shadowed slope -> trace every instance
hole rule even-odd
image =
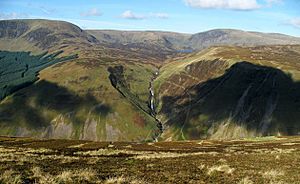
[[[0,51],[0,100],[4,99],[5,97],[22,88],[28,86],[37,80],[38,80],[38,75],[40,71],[48,67],[57,63],[66,61],[77,58],[77,55],[70,56],[58,58],[56,57],[64,51],[61,51],[51,54],[44,53],[44,54],[34,56],[29,54],[31,52],[16,52]]]
[[[224,138],[241,137],[265,135],[273,135],[278,133],[286,135],[295,135],[299,133],[300,129],[300,83],[292,81],[291,77],[280,70],[270,67],[256,65],[248,62],[241,62],[231,66],[222,76],[199,83],[184,90],[180,95],[166,96],[162,97],[162,104],[161,113],[167,116],[167,120],[166,125],[170,127],[170,131],[177,131],[178,138],[194,139],[207,137],[216,138]],[[211,61],[201,61],[202,68]]]
[[[16,135],[18,136],[23,135],[32,136],[36,134],[40,137],[53,137],[53,133],[52,126],[55,125],[55,117],[60,114],[65,116],[61,122],[64,126],[77,127],[67,131],[73,132],[68,136],[68,132],[65,132],[65,137],[62,133],[61,137],[78,138],[82,132],[81,130],[89,116],[95,115],[105,117],[112,111],[110,106],[98,101],[91,95],[80,96],[70,91],[66,88],[50,82],[42,80],[36,83],[29,88],[19,91],[5,101],[0,104],[0,118],[1,134]],[[23,128],[28,131],[17,132]],[[86,112],[82,116],[80,112]]]

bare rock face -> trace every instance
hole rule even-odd
[[[66,122],[66,119],[64,115],[60,115],[53,120],[52,121],[49,127],[47,127],[44,135],[43,136],[43,137],[52,138],[61,138],[68,139],[72,138],[73,131],[73,127],[72,123],[70,123]]]
[[[27,23],[26,22],[11,20],[2,20],[4,21],[0,21],[0,38],[7,38],[11,39],[20,37],[23,34],[29,30],[29,27]]]
[[[44,49],[52,47],[55,43],[59,41],[59,38],[56,36],[51,34],[55,33],[51,30],[47,28],[39,28],[35,30],[28,33],[24,36],[26,40],[32,43],[36,46],[40,47]]]
[[[107,124],[106,125],[106,140],[109,141],[115,141],[119,140],[119,136],[121,135],[121,132],[117,129],[112,126],[113,125]]]
[[[82,134],[80,135],[80,139],[85,140],[99,140],[97,133],[97,129],[98,123],[101,123],[100,118],[99,116],[99,121],[95,118],[97,117],[92,117],[91,113],[98,107],[102,105],[100,104],[98,105],[97,105],[90,110],[86,120],[83,127]]]

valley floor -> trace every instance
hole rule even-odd
[[[146,143],[120,142],[99,142],[68,140],[40,140],[28,138],[16,138],[0,137],[0,183],[156,183],[248,183],[300,183],[300,137],[271,137],[225,141],[211,141],[205,140],[185,142],[168,142]]]

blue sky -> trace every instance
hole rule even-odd
[[[84,29],[108,29],[131,30],[158,30],[191,33],[195,33],[212,29],[223,28],[241,29],[250,31],[273,32],[283,33],[300,37],[300,0],[150,0],[58,0],[41,0],[37,1],[31,0],[0,0],[0,19],[31,18],[40,18],[70,21]]]

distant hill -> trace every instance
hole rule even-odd
[[[2,50],[17,51],[35,51],[40,52],[45,51],[55,51],[61,49],[73,51],[83,47],[89,47],[97,45],[111,48],[137,52],[141,54],[153,57],[165,59],[172,56],[177,53],[183,53],[200,50],[212,46],[230,45],[235,46],[244,46],[277,45],[300,44],[300,38],[281,34],[273,33],[245,32],[247,31],[228,29],[217,29],[194,34],[187,34],[171,32],[155,31],[128,31],[106,30],[84,30],[73,24],[63,21],[36,19],[25,19],[21,20],[0,20],[0,47]]]
[[[87,30],[87,32],[93,35],[100,41],[111,45],[118,46],[137,48],[144,47],[153,50],[161,50],[159,49],[177,51],[187,50],[199,50],[213,46],[229,45],[236,46],[248,46],[271,45],[275,45],[300,44],[300,38],[286,35],[282,34],[272,33],[246,32],[246,31],[230,29],[216,29],[208,31],[195,34],[184,34],[172,32],[148,31],[126,31],[104,30]]]
[[[188,40],[188,44],[193,48],[197,49],[201,49],[213,46],[229,45],[236,46],[248,46],[271,45],[277,45],[300,44],[300,38],[281,34],[268,33],[252,32],[248,32],[240,30],[226,29],[218,29],[195,34],[191,36]]]
[[[22,20],[0,20],[0,49],[22,51],[26,50],[31,51],[40,51],[60,49],[67,47],[71,45],[76,45],[77,43],[84,44],[93,44],[98,43],[97,39],[75,25],[67,22],[61,21],[57,21],[37,19],[32,20],[28,19]]]

